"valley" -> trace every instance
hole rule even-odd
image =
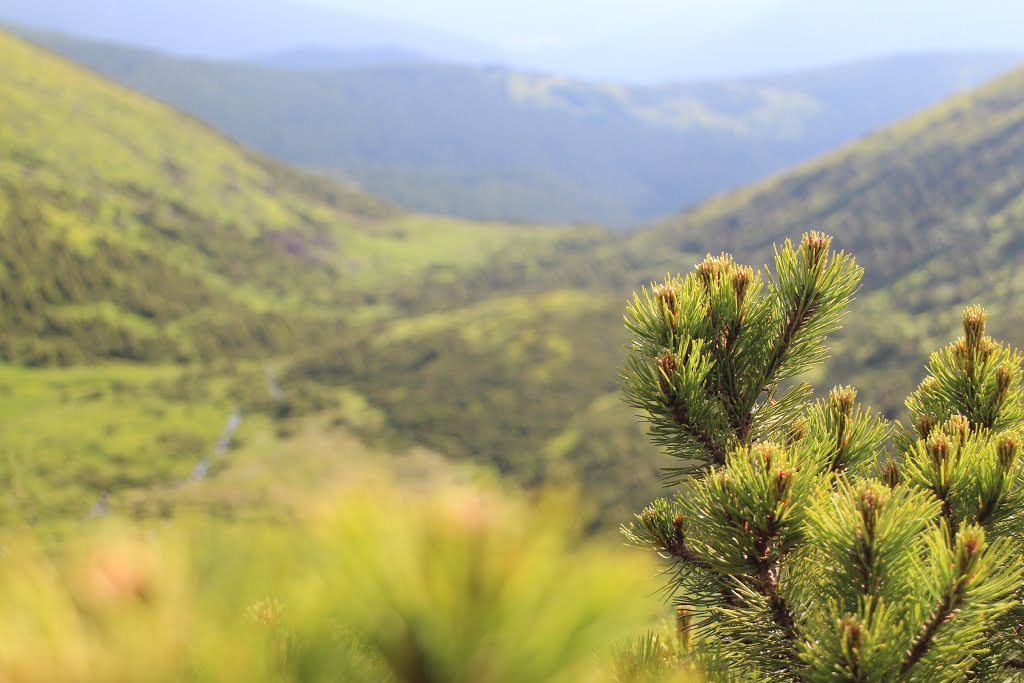
[[[307,69],[174,57],[121,45],[94,42],[25,30],[24,36],[108,77],[202,119],[235,140],[295,165],[321,172],[413,210],[479,219],[555,223],[597,223],[624,230],[680,211],[713,195],[753,182],[851,142],[951,95],[980,84],[1021,62],[1013,52],[902,55],[780,75],[647,86],[578,80],[503,67],[413,62]]]
[[[486,222],[414,213],[238,146],[202,123],[5,34],[0,94],[5,104],[0,139],[0,259],[2,388],[1,475],[19,492],[5,513],[39,523],[83,516],[104,493],[114,508],[143,515],[172,515],[176,505],[201,506],[225,515],[247,514],[290,496],[271,482],[282,458],[298,462],[294,491],[321,477],[345,476],[340,462],[379,459],[401,469],[423,455],[435,476],[450,476],[452,463],[469,463],[529,485],[580,486],[597,511],[593,528],[613,526],[657,494],[659,458],[633,414],[618,400],[617,372],[624,359],[622,313],[628,293],[667,272],[685,272],[710,249],[727,249],[753,265],[767,262],[770,244],[812,228],[826,229],[867,268],[865,286],[834,346],[834,360],[812,378],[821,387],[853,381],[874,407],[896,417],[930,350],[955,329],[960,307],[976,300],[992,308],[994,334],[1020,344],[1022,326],[1012,300],[1021,285],[1015,271],[1021,215],[1022,76],[1019,71],[825,156],[637,231],[618,233],[597,227]],[[205,482],[168,493],[211,453],[229,415],[239,408],[243,417],[234,445]],[[978,244],[975,265],[952,272],[942,267],[944,253]],[[268,368],[275,372],[281,393],[267,391]]]
[[[6,0],[0,7],[0,487],[0,683],[478,683],[995,682],[1024,681],[1024,312],[1024,55],[1018,3],[1007,1],[652,0],[646,3],[282,0]]]

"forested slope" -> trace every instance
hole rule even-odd
[[[993,308],[992,332],[1020,343],[1023,320],[1014,299],[1024,286],[1019,270],[1024,189],[1024,74],[1019,72],[786,174],[707,202],[689,212],[626,237],[595,229],[486,224],[405,213],[340,186],[299,173],[233,145],[197,122],[8,36],[0,36],[0,95],[6,103],[0,128],[2,352],[0,444],[11,454],[2,472],[39,515],[78,512],[101,493],[184,481],[237,408],[246,416],[235,446],[240,464],[267,473],[274,452],[294,453],[299,442],[315,463],[336,463],[334,448],[354,435],[390,452],[423,445],[451,457],[492,467],[528,483],[554,479],[581,483],[588,497],[615,520],[652,495],[657,459],[629,410],[617,401],[616,372],[623,359],[622,311],[628,291],[667,272],[685,272],[708,251],[730,250],[755,265],[768,262],[771,242],[814,228],[828,231],[867,268],[866,286],[837,340],[827,382],[857,382],[866,397],[893,414],[921,376],[927,352],[956,328],[959,307],[976,300]],[[76,365],[74,369],[24,369],[24,365]],[[217,466],[239,474],[229,458]]]
[[[0,358],[40,363],[112,356],[142,360],[195,359],[225,353],[275,352],[336,332],[345,320],[389,311],[407,280],[440,270],[485,264],[490,255],[523,244],[554,245],[567,231],[537,231],[525,226],[485,225],[402,214],[380,201],[241,149],[196,121],[9,36],[0,34],[0,95],[4,103],[0,132],[0,214],[4,235],[0,250],[4,327],[0,340]]]
[[[932,104],[947,95],[978,84],[1018,63],[1018,56],[1007,54],[935,54],[895,57],[781,76],[645,87],[587,82],[505,69],[436,64],[420,64],[322,70],[275,69],[260,65],[175,59],[147,51],[32,32],[32,39],[112,78],[203,118],[234,138],[294,164],[344,174],[373,193],[416,209],[475,218],[558,221],[587,221],[618,226],[634,225],[676,212],[711,195],[753,181],[830,150]]]
[[[842,248],[855,254],[866,270],[864,292],[852,312],[833,361],[835,381],[855,380],[889,409],[895,411],[919,374],[927,351],[957,327],[957,310],[966,303],[979,302],[992,309],[992,332],[1020,344],[1024,339],[1024,317],[1017,302],[1024,280],[1018,265],[1024,245],[1024,71],[1016,71],[980,89],[958,96],[886,130],[786,174],[715,199],[636,235],[631,248],[646,269],[656,271],[677,267],[678,255],[705,250],[731,250],[744,259],[763,264],[770,256],[770,244],[801,229],[816,228],[832,232]]]
[[[275,453],[273,444],[308,435],[315,457],[332,460],[331,443],[345,445],[348,430],[395,451],[419,443],[528,477],[543,471],[541,445],[595,397],[589,383],[609,387],[616,355],[609,351],[560,409],[546,416],[542,407],[554,404],[543,389],[570,373],[568,342],[544,338],[560,326],[559,306],[578,318],[602,307],[617,328],[614,297],[558,293],[571,286],[590,287],[607,273],[588,261],[574,271],[554,269],[560,254],[598,252],[610,263],[609,235],[597,229],[477,223],[401,212],[386,204],[240,148],[196,121],[8,35],[0,35],[0,236],[0,362],[0,446],[8,454],[0,473],[17,490],[12,507],[39,516],[83,513],[101,493],[183,481],[208,456],[232,413],[246,416],[234,444],[247,459]],[[444,411],[454,385],[464,399],[484,405],[458,420]],[[306,371],[318,357],[344,365],[343,379]],[[429,383],[395,375],[408,368],[435,373]],[[412,395],[400,411],[391,402],[403,382]],[[521,298],[525,292],[550,293],[537,307]],[[501,337],[506,331],[519,336],[513,345]],[[30,371],[16,366],[65,366]],[[460,374],[471,359],[476,373]],[[369,343],[381,352],[357,352]],[[477,319],[490,326],[481,336]],[[506,302],[485,303],[497,294]]]

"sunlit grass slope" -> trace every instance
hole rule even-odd
[[[628,290],[669,272],[685,271],[707,251],[729,250],[758,266],[770,260],[769,244],[813,227],[828,231],[867,268],[866,287],[837,342],[826,381],[856,382],[877,406],[896,413],[928,351],[955,328],[962,303],[977,300],[993,308],[993,333],[1019,343],[1024,317],[1013,303],[1024,282],[1018,270],[1024,209],[1024,74],[1017,73],[797,170],[723,197],[626,239],[593,228],[551,229],[410,215],[247,152],[188,118],[14,39],[0,36],[0,96],[6,107],[0,115],[0,355],[13,366],[0,370],[0,472],[17,492],[15,509],[34,519],[84,514],[105,491],[116,508],[158,514],[193,505],[233,514],[281,497],[277,471],[300,491],[351,451],[368,460],[419,448],[499,470],[531,484],[544,480],[577,483],[614,525],[653,494],[655,458],[632,414],[615,399],[617,367],[622,363],[622,312]],[[245,417],[230,455],[214,464],[212,481],[174,489],[210,451],[237,406]]]
[[[980,89],[953,98],[895,126],[802,167],[759,184],[717,198],[633,237],[632,251],[649,274],[680,269],[681,253],[728,250],[756,266],[770,261],[770,244],[808,229],[821,229],[836,235],[838,247],[853,253],[866,270],[865,287],[834,349],[828,379],[838,382],[854,381],[881,406],[894,413],[923,374],[923,363],[938,341],[955,333],[963,305],[978,301],[991,309],[993,333],[1018,345],[1024,340],[1024,316],[1018,302],[1024,287],[1024,272],[1018,267],[1024,246],[1024,71],[1019,70]]]
[[[347,317],[364,318],[391,311],[393,292],[428,270],[482,266],[491,255],[517,243],[553,244],[562,235],[518,226],[477,224],[402,214],[362,194],[295,171],[241,149],[196,121],[5,34],[0,34],[0,99],[4,104],[0,119],[0,286],[4,293],[0,357],[39,363],[107,357],[161,360],[284,350],[339,331]]]
[[[566,481],[583,485],[590,500],[601,503],[607,520],[624,518],[655,491],[657,460],[634,416],[617,398],[617,366],[621,363],[623,334],[619,298],[610,292],[560,289],[536,295],[494,298],[455,310],[397,319],[367,336],[357,336],[298,355],[283,377],[289,383],[352,387],[382,411],[400,443],[410,438],[449,455],[493,464],[501,471],[525,482]],[[369,437],[374,435],[356,427],[357,432]]]
[[[578,455],[578,414],[613,389],[619,335],[617,296],[622,280],[613,242],[599,229],[489,224],[403,213],[346,188],[302,174],[240,148],[198,122],[7,35],[0,34],[0,256],[0,362],[0,475],[13,489],[2,514],[36,521],[85,515],[101,497],[116,509],[163,514],[183,501],[231,512],[279,494],[267,481],[277,476],[298,491],[354,452],[380,459],[419,444],[536,482]],[[209,456],[236,407],[244,418],[227,456],[212,463],[211,472],[224,486],[180,485]],[[569,254],[576,265],[560,266]]]

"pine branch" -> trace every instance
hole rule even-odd
[[[672,415],[676,423],[705,448],[713,464],[720,465],[725,464],[726,449],[724,445],[715,440],[714,436],[702,427],[700,423],[692,418],[684,401],[675,400],[670,406]]]
[[[824,400],[809,404],[809,386],[779,387],[826,356],[825,337],[837,329],[863,273],[850,256],[830,251],[831,237],[809,231],[795,248],[789,241],[776,250],[775,269],[763,292],[758,275],[726,254],[706,257],[688,278],[670,278],[635,297],[626,320],[634,339],[623,380],[627,400],[650,416],[652,439],[685,463],[672,471],[681,478],[697,473],[675,505],[656,503],[625,531],[628,539],[662,554],[673,576],[666,595],[680,602],[695,655],[737,680],[766,675],[773,681],[928,681],[997,680],[1024,668],[1024,640],[1016,630],[1024,577],[1024,463],[1018,454],[1024,426],[1022,354],[985,336],[985,310],[975,307],[964,312],[964,337],[931,356],[927,377],[908,400],[914,433],[900,428],[895,454],[888,449],[893,425],[857,405],[852,387],[835,387]]]
[[[797,630],[797,622],[780,589],[779,582],[781,570],[781,561],[776,561],[771,566],[764,569],[758,575],[761,592],[768,598],[773,620],[783,631],[788,639],[795,643],[800,636]]]
[[[1016,603],[1023,572],[1019,556],[1004,540],[988,545],[983,527],[965,524],[956,535],[951,548],[948,544],[948,530],[944,521],[927,535],[928,551],[932,558],[930,583],[940,588],[936,602],[918,629],[900,663],[899,676],[905,681],[913,670],[928,658],[932,659],[929,670],[963,671],[965,676],[978,656],[988,651],[982,644],[989,639],[988,626],[1010,610]],[[937,643],[941,636],[946,644],[940,648]]]
[[[955,613],[962,603],[964,598],[964,586],[965,582],[962,576],[947,589],[933,609],[927,621],[921,626],[919,634],[914,640],[910,648],[906,653],[900,668],[900,676],[906,676],[913,666],[919,662],[928,650],[940,627],[944,625]]]

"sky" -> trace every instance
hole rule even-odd
[[[686,15],[710,31],[755,19],[762,11],[784,4],[785,0],[514,0],[374,0],[371,4],[365,0],[307,0],[305,1],[362,15],[401,20],[444,29],[483,40],[503,48],[526,52],[533,48],[540,50],[577,47],[649,25],[664,17]]]
[[[106,40],[125,42],[175,54],[239,60],[304,48],[335,50],[395,49],[435,61],[506,67],[592,80],[651,84],[741,77],[806,70],[899,54],[994,51],[1024,56],[1024,0],[173,0],[0,0],[0,20]]]
[[[437,28],[471,38],[498,50],[508,64],[584,78],[656,83],[671,80],[720,78],[798,70],[896,54],[960,51],[1004,51],[1024,53],[1024,0],[372,0],[289,0],[314,3],[351,13]]]

